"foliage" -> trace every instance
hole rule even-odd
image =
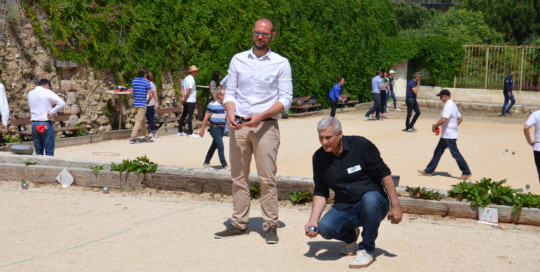
[[[260,196],[260,188],[256,185],[251,185],[249,191],[250,189],[250,199],[258,199]]]
[[[49,60],[47,60],[44,64],[44,68],[43,66],[44,71],[48,72],[52,72],[53,70],[53,66],[51,61]]]
[[[295,191],[294,193],[289,193],[289,197],[292,203],[295,204],[302,204],[310,202],[312,202],[313,198],[313,193],[311,192],[304,192],[296,190]]]
[[[433,17],[423,24],[422,31],[431,34],[438,34],[451,39],[458,39],[464,44],[504,44],[504,36],[486,23],[482,12],[460,9],[451,9],[447,12]]]
[[[507,42],[511,44],[520,44],[528,38],[532,34],[537,33],[540,29],[540,17],[538,13],[540,10],[540,1],[505,0],[496,1],[490,0],[461,0],[456,6],[457,9],[465,9],[483,12],[487,23],[491,27],[504,34]]]
[[[17,143],[22,142],[22,139],[17,135],[13,136],[9,135],[7,135],[4,137],[4,141],[7,143]]]
[[[97,178],[97,176],[99,172],[99,171],[103,169],[103,166],[99,165],[97,166],[93,166],[92,168],[94,172],[94,173],[96,176]]]
[[[36,165],[37,165],[37,162],[33,162],[27,161],[28,162],[24,162],[25,166]]]
[[[418,29],[422,28],[425,22],[426,22],[434,17],[439,14],[439,11],[432,9],[428,9],[417,4],[399,3],[392,3],[394,13],[396,18],[397,24],[399,30]]]
[[[490,178],[482,178],[481,180],[474,183],[465,181],[452,186],[452,189],[448,191],[448,196],[455,197],[460,201],[464,199],[471,201],[471,205],[477,205],[484,207],[491,204],[506,205],[513,205],[513,212],[523,207],[540,208],[540,195],[525,194],[519,193],[520,189],[514,189],[509,186],[502,186],[506,181],[505,179],[498,181],[494,181]]]
[[[138,157],[134,160],[125,159],[119,164],[111,163],[111,171],[119,171],[120,173],[125,172],[132,172],[136,174],[144,173],[142,174],[157,172],[158,164],[151,162],[146,156]]]
[[[444,195],[438,192],[432,191],[434,190],[429,190],[424,187],[412,187],[406,186],[406,192],[408,192],[411,198],[422,199],[437,200],[437,201],[441,200],[444,196]]]
[[[20,16],[17,5],[15,1],[16,0],[7,0],[5,8],[5,18],[10,24],[15,25],[19,24],[20,20]]]
[[[75,136],[85,136],[86,134],[86,130],[84,129],[79,129],[81,130],[77,130],[75,133]],[[82,127],[82,124],[78,123],[74,125],[77,127]]]

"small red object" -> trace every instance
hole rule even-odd
[[[435,131],[435,136],[438,136],[440,133],[440,129],[438,126]]]
[[[44,133],[44,132],[46,128],[46,126],[44,125],[38,125],[37,127],[36,125],[36,130],[40,133]]]

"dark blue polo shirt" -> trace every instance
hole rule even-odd
[[[511,76],[509,75],[505,78],[504,85],[504,90],[505,92],[510,91],[511,93],[513,86],[513,80]]]
[[[416,100],[416,95],[412,90],[412,88],[414,88],[418,85],[416,81],[413,79],[408,83],[406,91],[406,97],[408,98],[412,98]]]
[[[337,156],[330,152],[325,152],[321,146],[313,155],[313,177],[315,185],[314,190],[314,195],[321,196],[329,198],[329,188],[335,192],[335,199],[334,209],[343,210],[360,201],[364,193],[371,191],[378,191],[386,197],[386,194],[383,188],[382,178],[391,174],[390,170],[384,162],[376,146],[364,137],[356,136],[343,136],[343,151]]]

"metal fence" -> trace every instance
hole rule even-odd
[[[514,90],[535,91],[539,91],[540,72],[540,61],[536,61],[540,54],[540,47],[526,46],[505,46],[483,45],[464,45],[465,54],[460,71],[455,78],[453,87],[464,88],[503,89],[504,78],[508,75],[509,71],[513,70],[515,74],[513,79],[514,83]]]

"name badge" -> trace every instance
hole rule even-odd
[[[350,174],[360,171],[362,169],[360,165],[356,165],[356,166],[351,167],[347,169],[348,174]]]

